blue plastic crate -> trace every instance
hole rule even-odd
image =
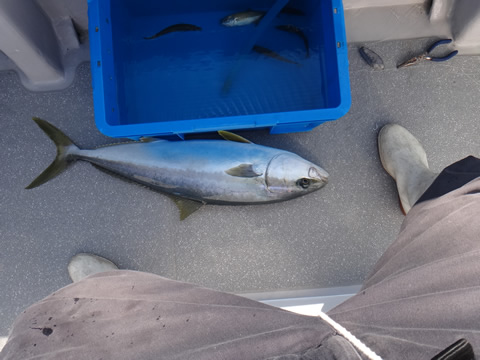
[[[326,121],[338,119],[349,111],[351,102],[343,8],[341,0],[203,0],[152,1],[148,0],[89,0],[89,27],[96,125],[101,132],[112,137],[163,136],[222,130],[270,128],[272,133],[308,131]],[[219,21],[227,15],[250,9],[262,11],[266,14],[257,26],[225,27]],[[191,24],[201,27],[201,31],[174,32],[151,40],[144,39],[175,23]],[[303,31],[309,42],[309,58],[303,39],[298,35],[279,30],[275,26],[292,24]],[[271,50],[292,63],[273,58],[251,50],[254,44]],[[287,7],[300,10],[304,15],[279,12],[288,1]]]

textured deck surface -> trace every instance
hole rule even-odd
[[[32,115],[45,118],[60,128],[80,146],[86,148],[112,142],[98,132],[94,124],[89,64],[79,67],[74,85],[62,92],[34,93],[24,90],[14,72],[0,72],[0,147],[1,151],[0,230],[0,336],[6,336],[14,317],[27,306],[69,283],[66,266],[71,256],[79,252],[92,252],[109,258],[122,268],[146,271],[231,292],[251,292],[334,287],[360,284],[388,245],[394,240],[402,221],[394,183],[381,167],[376,148],[376,135],[382,125],[393,121],[407,127],[424,145],[432,168],[438,172],[446,165],[470,154],[480,155],[480,57],[457,57],[446,63],[428,63],[397,71],[395,64],[423,48],[425,42],[421,40],[368,44],[385,59],[385,71],[372,71],[359,56],[355,45],[350,46],[350,71],[353,101],[350,113],[342,119],[324,124],[309,133],[270,135],[263,131],[240,133],[255,142],[292,151],[324,167],[331,174],[330,183],[318,192],[296,200],[270,205],[239,207],[206,206],[184,222],[179,222],[177,208],[167,197],[100,172],[86,163],[77,163],[57,178],[34,190],[23,190],[54,158],[55,148],[51,142],[31,120]]]

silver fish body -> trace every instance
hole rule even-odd
[[[26,188],[36,187],[50,180],[66,168],[68,164],[76,160],[84,160],[104,169],[172,196],[192,200],[199,203],[236,205],[247,204],[258,204],[284,201],[310,193],[323,187],[328,181],[328,174],[325,170],[293,153],[282,150],[249,143],[223,140],[196,140],[178,141],[156,140],[145,142],[135,142],[110,145],[91,150],[80,149],[62,132],[44,120],[34,119],[37,123],[57,145],[57,157],[53,163]]]
[[[172,141],[160,140],[147,143],[135,143],[105,147],[94,150],[79,150],[72,153],[78,159],[85,160],[130,179],[166,193],[206,203],[219,204],[252,204],[274,202],[286,200],[317,190],[326,184],[328,177],[328,172],[292,153],[259,145],[217,140],[208,140]],[[302,186],[299,181],[309,181]]]
[[[222,19],[221,24],[228,27],[240,26],[244,26],[259,22],[265,14],[265,12],[262,12],[250,10],[249,11],[241,12],[230,15]]]

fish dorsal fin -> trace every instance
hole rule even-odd
[[[236,134],[226,131],[221,130],[217,132],[219,133],[218,134],[226,140],[231,141],[245,143],[252,143],[252,142]]]
[[[229,169],[225,171],[227,174],[236,177],[245,177],[249,178],[261,176],[262,174],[255,171],[252,164],[241,164],[237,166]]]
[[[178,208],[180,212],[180,220],[182,221],[199,209],[204,205],[202,202],[199,202],[179,197],[173,195],[169,195],[170,198],[174,201]]]

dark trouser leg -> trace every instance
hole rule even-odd
[[[476,178],[480,176],[480,159],[470,156],[449,166],[442,171],[432,184],[419,199],[416,204],[442,196],[449,192],[459,188]]]

